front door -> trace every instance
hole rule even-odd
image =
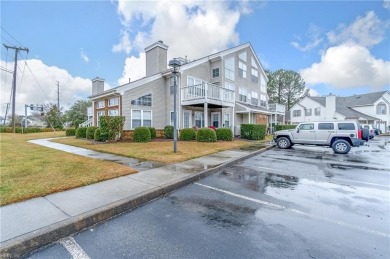
[[[204,113],[202,112],[197,112],[199,111],[195,112],[195,126],[199,128],[205,127],[204,126]]]
[[[183,114],[183,128],[191,128],[192,126],[192,114],[191,116],[192,112],[190,111],[184,111]]]
[[[218,112],[214,112],[212,113],[211,114],[211,125],[215,127],[215,128],[219,128],[220,126],[220,113]]]

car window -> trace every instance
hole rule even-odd
[[[341,130],[355,130],[355,124],[353,123],[338,123],[338,129]]]
[[[334,124],[332,123],[319,123],[318,125],[318,129],[321,130],[333,130],[334,128]]]
[[[314,130],[314,124],[301,124],[299,127],[300,130]]]

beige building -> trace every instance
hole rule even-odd
[[[196,60],[190,61],[179,57],[181,64],[180,69],[177,75],[177,115],[178,128],[203,127],[213,126],[231,128],[236,135],[240,135],[240,124],[247,123],[268,124],[268,117],[272,114],[268,109],[267,80],[264,70],[250,43],[246,43]],[[172,71],[168,67],[167,53],[168,47],[161,40],[145,48],[146,58],[146,77],[108,90],[104,91],[104,80],[98,77],[92,80],[92,94],[89,98],[93,103],[93,117],[83,125],[98,125],[98,117],[104,115],[116,116],[118,115],[125,116],[125,130],[130,130],[140,126],[147,126],[161,129],[168,125],[173,125],[173,93],[174,79]]]

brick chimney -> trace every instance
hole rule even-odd
[[[159,41],[145,48],[146,58],[146,77],[157,74],[167,69],[167,54],[168,46],[163,43],[163,41]]]

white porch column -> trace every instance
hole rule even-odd
[[[249,111],[248,118],[248,124],[251,124],[251,113]]]
[[[208,104],[206,101],[204,104],[204,127],[208,127]]]

